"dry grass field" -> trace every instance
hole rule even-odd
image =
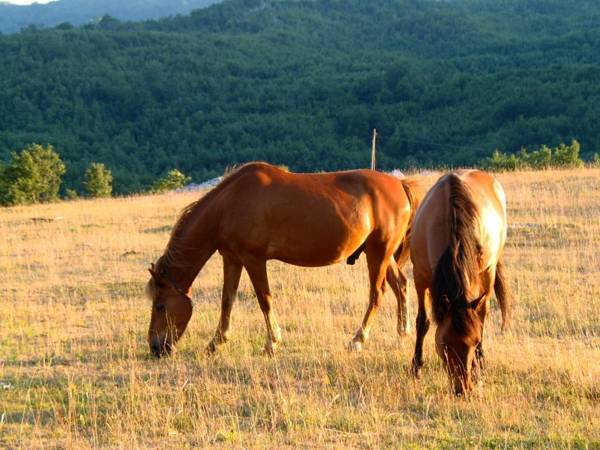
[[[389,291],[363,353],[347,353],[346,345],[362,318],[367,302],[367,279],[364,255],[353,268],[342,264],[320,269],[304,269],[271,262],[269,268],[276,309],[285,341],[274,360],[263,356],[264,322],[245,273],[233,315],[232,338],[215,357],[207,358],[203,352],[216,327],[222,275],[219,255],[215,255],[194,284],[195,313],[174,357],[158,360],[150,358],[146,338],[151,306],[143,294],[149,263],[161,254],[179,210],[199,195],[184,193],[0,209],[0,448],[189,448],[193,447],[274,448],[600,448],[600,169],[500,174],[509,201],[510,227],[505,262],[516,298],[512,331],[502,336],[496,302],[486,328],[487,367],[483,385],[467,400],[451,396],[447,380],[433,348],[433,329],[426,339],[423,379],[416,383],[408,372],[415,334],[401,340],[395,330],[395,300]],[[415,313],[415,295],[411,285],[411,322]]]

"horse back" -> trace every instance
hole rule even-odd
[[[411,249],[411,257],[415,270],[415,275],[425,279],[430,279],[439,259],[449,246],[451,241],[450,230],[450,221],[451,215],[449,193],[449,175],[444,175],[435,184],[426,195],[415,217],[410,245]],[[463,170],[453,174],[461,180],[471,200],[476,212],[476,228],[474,232],[482,251],[482,266],[486,267],[497,262],[499,258],[506,239],[506,201],[503,189],[492,175],[478,170]]]
[[[357,250],[371,236],[376,235],[383,239],[395,239],[406,231],[407,214],[411,213],[407,197],[401,182],[393,177],[367,170],[363,170],[315,174],[300,174],[292,173],[264,163],[254,163],[243,166],[225,180],[228,184],[216,198],[215,207],[221,214],[220,238],[224,245],[246,250],[269,259],[279,259],[293,264],[312,266],[329,264],[346,258]]]
[[[371,210],[372,215],[393,215],[409,208],[409,200],[401,179],[378,172],[369,170],[354,170],[324,173],[294,173],[263,162],[253,162],[242,166],[224,180],[221,184],[228,183],[225,187],[238,202],[263,203],[270,209],[280,205],[274,205],[273,201],[281,200],[281,203],[294,204],[299,210],[304,206],[316,206],[321,203],[328,205],[341,212],[366,206]],[[318,212],[308,208],[303,213]]]

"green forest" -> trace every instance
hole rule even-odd
[[[257,159],[283,164],[295,171],[331,170],[369,166],[371,129],[378,128],[378,164],[380,169],[474,165],[491,156],[495,150],[510,153],[578,140],[583,158],[590,159],[600,148],[600,3],[595,0],[228,0],[185,16],[142,22],[121,22],[107,15],[96,24],[77,27],[65,23],[49,30],[30,28],[19,33],[0,37],[0,160],[8,161],[11,154],[33,143],[53,146],[67,166],[62,189],[83,190],[84,174],[91,162],[103,163],[112,173],[115,193],[137,192],[150,188],[159,177],[176,168],[197,181],[220,174],[226,166]]]

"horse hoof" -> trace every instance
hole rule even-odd
[[[266,344],[263,350],[263,353],[271,358],[275,356],[275,354],[276,344],[275,344],[270,343]]]
[[[411,334],[412,332],[411,326],[407,323],[407,324],[398,323],[397,328],[397,332],[400,337],[405,337]]]
[[[207,346],[205,349],[205,353],[209,356],[211,356],[215,354],[217,350],[217,347],[214,341],[211,341]]]
[[[421,367],[413,363],[411,367],[411,373],[414,378],[418,380],[422,379],[421,378]]]
[[[361,342],[357,341],[351,340],[348,345],[348,350],[351,352],[360,352],[363,350],[363,346]]]

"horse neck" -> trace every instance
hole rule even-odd
[[[195,249],[193,253],[188,257],[181,253],[177,255],[178,261],[168,260],[163,263],[163,273],[177,288],[187,293],[201,270],[215,251],[214,247],[200,250]],[[163,256],[162,259],[168,258],[168,249]]]
[[[188,216],[178,222],[161,259],[163,270],[170,280],[180,289],[187,292],[200,271],[217,249],[215,242],[216,226],[216,221],[212,214],[200,205],[196,205],[196,207],[185,213]]]

